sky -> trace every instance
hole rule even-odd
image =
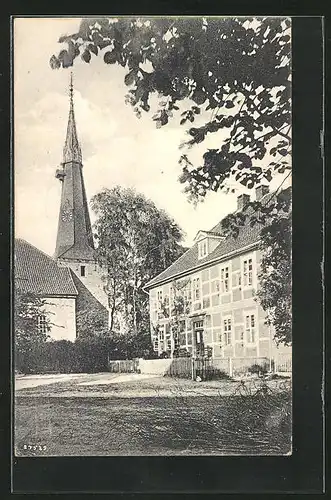
[[[191,245],[198,229],[210,229],[227,214],[235,210],[238,194],[209,193],[204,202],[195,206],[189,202],[178,179],[181,171],[178,160],[182,153],[178,145],[188,138],[177,117],[159,130],[151,118],[152,112],[144,113],[140,120],[136,117],[131,106],[125,103],[125,95],[128,89],[124,83],[125,69],[116,65],[106,65],[101,57],[93,57],[89,65],[77,58],[73,68],[54,70],[50,69],[49,60],[52,54],[57,54],[62,48],[57,39],[62,35],[77,32],[80,18],[16,18],[14,22],[14,163],[15,237],[23,238],[50,255],[54,254],[62,183],[55,178],[55,172],[61,163],[69,110],[69,82],[71,69],[74,77],[74,96],[76,123],[83,156],[83,170],[88,200],[102,189],[116,186],[133,187],[170,214],[184,231],[186,247]],[[207,147],[214,147],[222,139],[213,133],[211,138],[196,147],[189,157],[197,162]],[[211,117],[209,112],[200,117],[201,123]],[[90,209],[92,224],[95,219]],[[278,178],[273,185],[279,185]]]

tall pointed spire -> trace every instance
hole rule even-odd
[[[69,88],[70,104],[69,114],[65,144],[63,151],[63,163],[67,163],[72,161],[82,163],[82,157],[81,150],[78,139],[75,120],[74,109],[73,92],[74,94],[73,85],[73,75],[71,71]]]
[[[82,170],[82,156],[80,147],[77,136],[76,126],[74,113],[73,92],[73,82],[71,73],[69,89],[70,99],[69,115],[65,145],[63,151],[63,157],[62,168],[56,171],[56,176],[62,183],[62,189],[60,210],[56,246],[55,257],[69,261],[94,260],[94,246],[87,200]]]

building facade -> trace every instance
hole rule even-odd
[[[206,355],[214,357],[239,358],[272,358],[278,353],[290,353],[290,348],[283,346],[277,347],[274,341],[272,328],[266,324],[265,313],[256,298],[256,292],[259,286],[258,276],[260,268],[261,254],[259,247],[259,234],[262,227],[257,225],[252,227],[248,224],[240,228],[239,233],[236,237],[226,237],[222,235],[222,227],[221,222],[210,231],[199,231],[195,239],[194,245],[167,269],[148,283],[145,288],[149,291],[151,333],[154,350],[160,355],[165,352],[170,356],[174,353],[188,353],[193,356]],[[266,201],[270,196],[266,187],[262,186],[256,189],[256,199]],[[250,198],[246,195],[241,195],[238,199],[238,211],[241,211]]]

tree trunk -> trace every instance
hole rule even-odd
[[[137,324],[136,305],[136,272],[134,272],[134,281],[132,297],[133,297],[133,321],[134,333],[137,334]]]

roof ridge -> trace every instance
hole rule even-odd
[[[22,238],[15,238],[16,241],[20,241],[25,243],[31,247],[35,249],[42,254],[49,258],[55,262],[57,261],[50,255],[40,249],[31,243],[26,240]]]

